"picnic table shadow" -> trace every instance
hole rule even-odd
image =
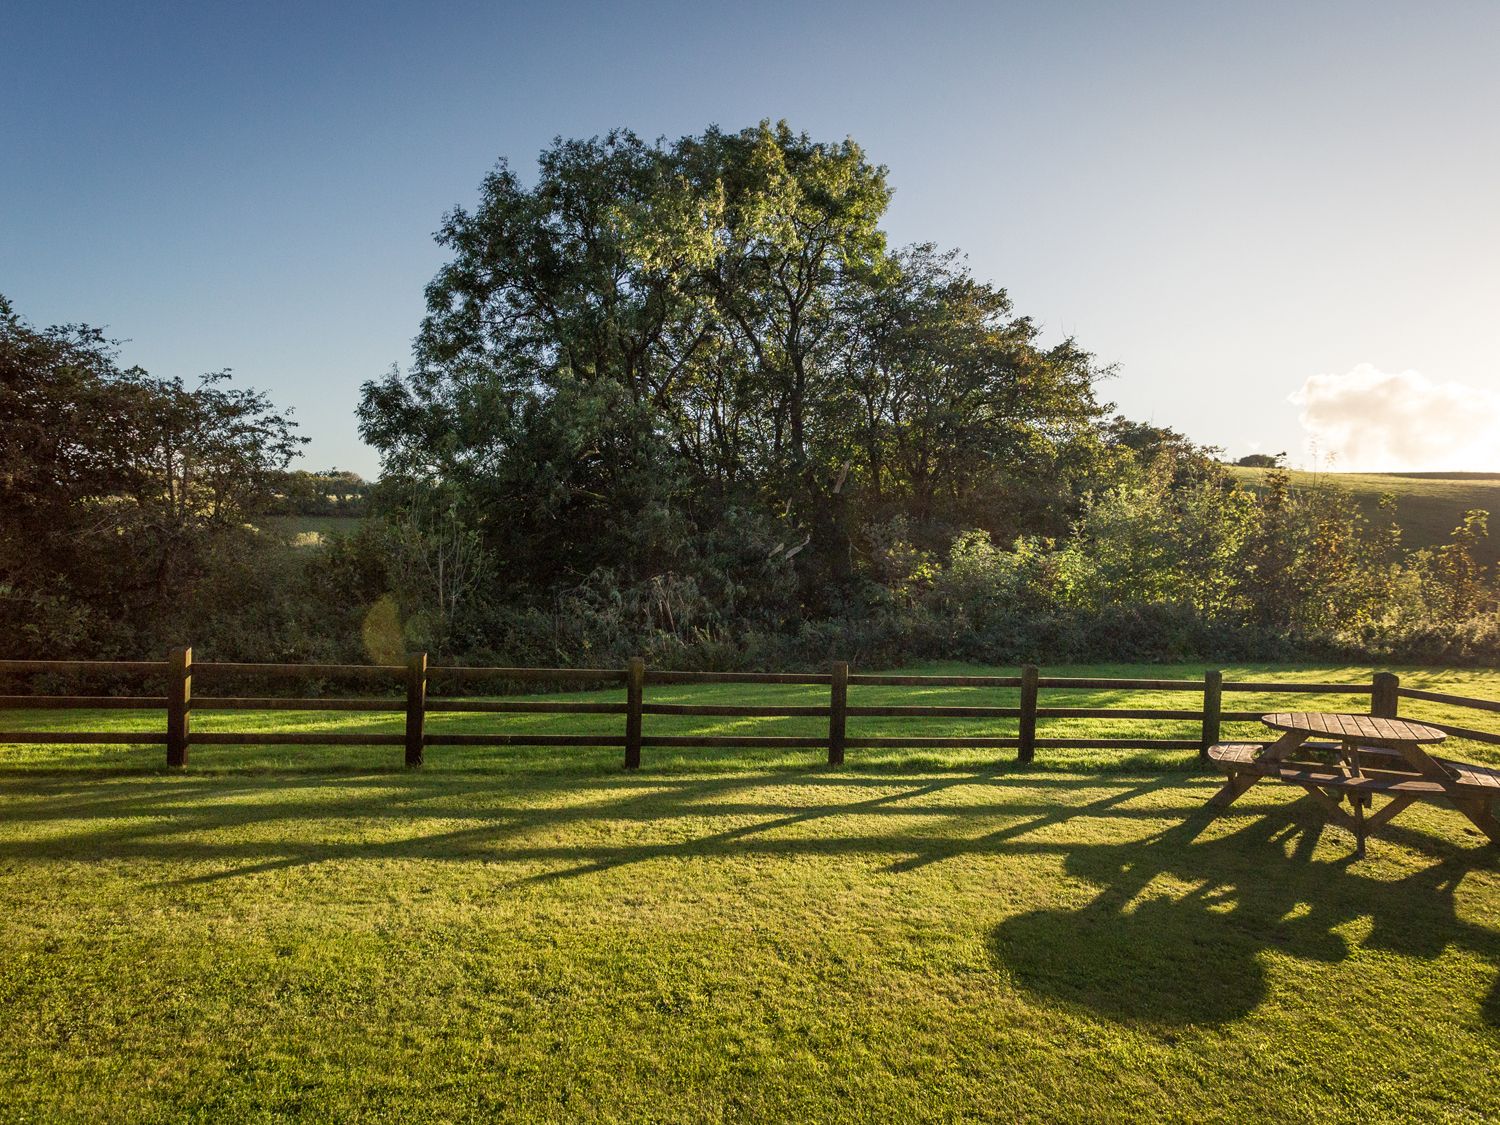
[[[1164,1027],[1225,1024],[1249,1015],[1268,995],[1266,952],[1272,949],[1312,963],[1337,964],[1355,954],[1355,944],[1341,931],[1366,919],[1370,930],[1358,946],[1432,960],[1452,946],[1476,953],[1500,969],[1500,932],[1458,918],[1454,894],[1468,872],[1499,867],[1494,848],[1459,848],[1416,833],[1403,833],[1403,841],[1437,860],[1398,880],[1376,878],[1350,856],[1330,861],[1312,857],[1325,822],[1308,800],[1277,807],[1229,835],[1198,841],[1213,814],[1202,812],[1146,841],[1074,847],[1063,860],[1066,872],[1103,888],[1081,908],[1036,910],[1009,918],[991,931],[991,955],[1021,989],[1123,1023]],[[1479,1005],[1482,1019],[1500,1026],[1500,982],[1497,978]]]
[[[0,843],[0,860],[130,858],[195,865],[163,880],[170,885],[209,884],[333,860],[515,861],[541,867],[516,883],[537,884],[602,875],[650,860],[739,856],[890,856],[884,870],[895,878],[963,854],[1055,858],[1068,876],[1099,889],[1078,908],[1036,910],[1003,920],[990,931],[993,960],[1021,989],[1119,1021],[1165,1026],[1226,1024],[1255,1010],[1267,993],[1266,951],[1334,965],[1355,952],[1345,927],[1370,921],[1358,945],[1430,960],[1457,947],[1500,967],[1500,931],[1459,918],[1454,894],[1470,872],[1500,867],[1495,848],[1464,846],[1395,825],[1382,841],[1420,854],[1413,873],[1393,881],[1378,863],[1315,857],[1325,818],[1311,800],[1269,803],[1233,832],[1203,833],[1213,820],[1187,788],[1182,803],[1133,805],[1136,798],[1183,785],[1183,778],[1124,774],[1038,779],[998,770],[803,776],[800,783],[827,789],[826,800],[785,804],[757,792],[767,775],[541,778],[529,793],[566,789],[589,797],[572,808],[532,807],[488,775],[432,777],[394,773],[186,778],[164,787],[155,776],[119,779],[101,793],[74,775],[17,784],[33,803],[6,814],[18,821],[97,821],[93,827]],[[931,817],[1007,814],[1018,819],[976,838],[878,830],[855,835],[806,833],[821,818],[839,813],[912,815],[911,800],[978,783],[991,789],[986,798],[927,807]],[[405,820],[432,798],[453,798],[441,811],[463,822],[435,833],[389,839],[275,839],[258,830],[285,818]],[[652,842],[607,839],[563,844],[527,840],[529,833],[602,817],[654,821],[705,813],[753,818],[719,831]],[[1166,831],[1107,843],[1051,838],[1047,832],[1077,818],[1177,819]],[[1104,787],[1106,795],[1078,803],[1035,795],[1037,788],[1070,792]],[[1500,986],[1493,983],[1479,1011],[1487,1022],[1500,1027]],[[276,792],[275,804],[255,799]]]

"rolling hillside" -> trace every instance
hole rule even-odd
[[[1500,473],[1333,473],[1290,471],[1295,488],[1335,488],[1349,492],[1367,515],[1376,516],[1380,497],[1387,492],[1396,496],[1398,519],[1404,530],[1407,544],[1412,547],[1431,546],[1445,541],[1466,510],[1480,508],[1492,513],[1491,535],[1481,556],[1490,566],[1500,562]],[[1247,487],[1260,487],[1269,470],[1229,466],[1230,471]]]
[[[356,532],[365,521],[364,516],[322,516],[295,515],[265,517],[263,526],[285,533],[291,537],[291,546],[299,548],[319,545],[332,536],[350,535]]]

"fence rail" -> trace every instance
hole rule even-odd
[[[1015,750],[1017,762],[1033,762],[1037,749],[1205,750],[1220,739],[1221,723],[1257,721],[1261,711],[1224,711],[1222,693],[1368,695],[1372,714],[1395,718],[1401,698],[1500,714],[1500,702],[1401,686],[1394,673],[1376,672],[1367,684],[1280,681],[1228,681],[1212,670],[1195,679],[1042,676],[1038,666],[1023,666],[1019,676],[933,676],[851,673],[846,662],[835,662],[828,673],[703,672],[651,670],[637,657],[623,669],[430,666],[424,653],[414,654],[402,665],[194,663],[191,648],[179,648],[164,661],[2,660],[0,678],[50,673],[163,677],[166,695],[0,695],[0,710],[158,709],[165,712],[166,728],[160,732],[0,731],[0,744],[164,744],[168,766],[185,767],[191,745],[403,746],[406,766],[421,766],[428,746],[622,747],[625,768],[639,767],[643,747],[826,749],[830,765],[842,764],[849,749],[971,747]],[[405,715],[404,732],[193,732],[192,712],[229,711],[346,711]],[[460,733],[426,730],[427,716],[442,713],[623,715],[620,734]],[[382,680],[405,689],[403,697],[194,696],[194,682],[234,677]],[[791,685],[828,687],[828,703],[819,705],[759,705],[646,702],[647,686],[687,684]],[[644,716],[826,718],[826,736],[647,734]],[[625,702],[470,699],[428,695],[433,681],[447,686],[476,681],[522,684],[615,684],[625,687]],[[873,686],[1019,690],[1019,705],[849,705],[848,689]],[[1016,720],[1016,735],[848,736],[849,718],[950,718]],[[1079,718],[1197,722],[1199,738],[1050,737],[1037,735],[1038,721]],[[1201,698],[1197,708],[1041,706],[1043,691],[1103,690],[1195,693]],[[1456,737],[1500,746],[1500,734],[1423,720]]]

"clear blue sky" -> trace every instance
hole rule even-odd
[[[1018,308],[1119,366],[1105,393],[1125,411],[1241,452],[1301,450],[1309,432],[1346,467],[1500,467],[1500,3],[868,4],[77,4],[7,0],[0,26],[0,287],[34,323],[86,320],[129,340],[124,357],[164,376],[225,368],[294,409],[312,443],[306,462],[373,472],[376,458],[359,443],[352,414],[360,382],[408,359],[424,286],[441,261],[430,237],[446,208],[473,200],[480,178],[502,154],[525,174],[553,135],[590,136],[622,124],[649,138],[781,117],[825,140],[851,135],[888,168],[896,193],[886,226],[894,239],[963,247],[977,273],[1009,288]]]

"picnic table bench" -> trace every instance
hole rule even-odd
[[[1500,771],[1430,755],[1423,747],[1443,741],[1444,732],[1421,723],[1368,715],[1303,712],[1282,712],[1263,715],[1262,722],[1282,734],[1272,743],[1224,743],[1211,746],[1207,755],[1229,778],[1209,801],[1209,806],[1222,811],[1259,781],[1271,779],[1301,786],[1324,807],[1332,821],[1354,832],[1357,844],[1356,856],[1364,856],[1366,836],[1373,835],[1416,801],[1448,802],[1493,842],[1500,845],[1500,826],[1493,809],[1500,800]],[[1372,804],[1376,795],[1387,800],[1377,811]],[[1333,738],[1337,742],[1312,742],[1315,735]]]

